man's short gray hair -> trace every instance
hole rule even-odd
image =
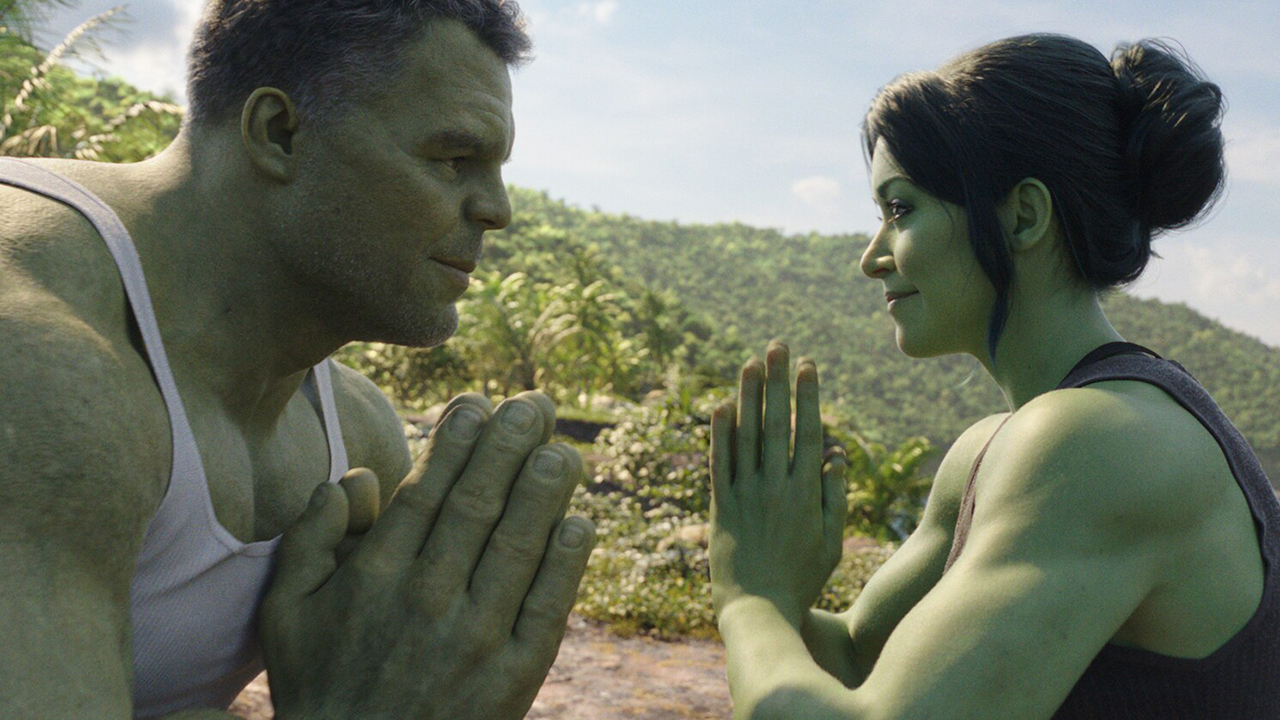
[[[186,121],[193,125],[214,126],[238,117],[242,104],[257,87],[276,87],[291,96],[302,118],[324,124],[339,117],[347,103],[364,88],[377,87],[404,67],[404,46],[421,34],[432,19],[454,19],[466,25],[508,65],[517,66],[527,60],[532,47],[521,11],[514,0],[208,0],[188,55],[188,110]]]

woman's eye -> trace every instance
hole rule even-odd
[[[891,220],[897,220],[903,217],[910,211],[910,207],[905,204],[898,201],[892,201],[888,204],[889,216]]]

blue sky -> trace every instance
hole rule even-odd
[[[650,218],[693,222],[736,221],[795,232],[872,232],[877,224],[858,143],[859,122],[876,90],[899,73],[937,66],[955,54],[1007,35],[1040,30],[1075,35],[1108,52],[1117,42],[1149,37],[1176,38],[1227,97],[1228,191],[1211,216],[1198,226],[1157,240],[1158,259],[1132,289],[1136,295],[1181,303],[1280,347],[1280,101],[1280,12],[1274,0],[1220,3],[980,0],[962,3],[951,0],[864,2],[833,0],[523,0],[536,46],[536,61],[514,74],[517,146],[506,175],[509,182],[546,191],[577,205]],[[131,22],[103,36],[105,57],[97,65],[148,89],[182,94],[185,49],[200,9],[199,0],[136,0],[126,5]],[[45,39],[51,44],[83,18],[111,7],[114,1],[86,0],[53,16]],[[851,270],[850,283],[864,280]]]

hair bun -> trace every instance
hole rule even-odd
[[[1144,234],[1186,226],[1201,216],[1222,192],[1225,178],[1224,143],[1220,128],[1224,105],[1221,88],[1206,79],[1182,51],[1162,41],[1149,39],[1117,46],[1110,61],[1119,85],[1118,105],[1123,125],[1124,157],[1133,190],[1132,200]]]

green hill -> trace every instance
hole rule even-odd
[[[974,420],[1006,408],[997,387],[973,358],[955,356],[919,361],[898,352],[879,285],[864,278],[856,265],[869,239],[864,235],[788,235],[738,224],[694,225],[651,221],[575,208],[542,193],[512,188],[516,222],[490,241],[492,255],[500,256],[517,237],[525,249],[532,226],[552,227],[575,245],[597,246],[601,261],[650,288],[670,290],[690,312],[700,315],[719,335],[739,338],[746,348],[759,353],[771,337],[786,338],[795,353],[810,355],[819,362],[827,405],[848,414],[867,437],[891,443],[919,434],[945,449]],[[1253,445],[1272,479],[1280,478],[1280,350],[1202,316],[1184,305],[1138,299],[1119,292],[1104,302],[1108,315],[1121,334],[1183,364],[1200,380]]]

